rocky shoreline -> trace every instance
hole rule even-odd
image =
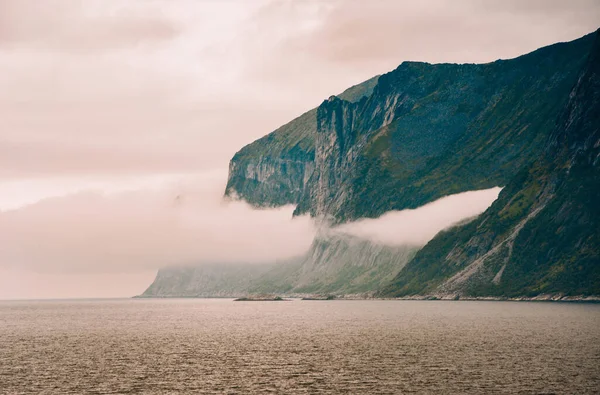
[[[502,301],[525,302],[570,302],[593,303],[600,303],[600,296],[596,295],[587,295],[569,296],[558,294],[543,294],[531,297],[529,296],[509,297],[495,296],[469,296],[451,295],[414,295],[394,298],[390,298],[362,295],[343,295],[335,297],[338,300],[399,300],[408,301],[412,300],[419,301]]]
[[[242,297],[234,299],[234,301],[238,302],[243,301],[289,301],[289,299],[286,299],[280,296],[265,296],[259,295],[261,296],[252,296]]]
[[[282,294],[282,295],[270,297],[257,297],[249,295],[244,297],[232,296],[224,296],[212,297],[200,296],[196,297],[190,296],[134,296],[133,298],[147,299],[184,298],[188,299],[192,298],[205,299],[230,299],[234,298],[235,301],[281,301],[293,299],[298,299],[303,301],[346,300],[391,300],[414,301],[500,301],[523,302],[561,302],[584,303],[600,303],[600,295],[589,295],[569,296],[558,294],[543,294],[531,297],[527,296],[513,297],[481,296],[441,295],[414,295],[402,297],[392,298],[377,297],[371,294],[323,295],[301,294]]]
[[[572,296],[545,294],[530,297],[526,296],[514,297],[506,297],[484,296],[477,297],[453,295],[416,295],[397,298],[391,298],[394,300],[439,300],[462,301],[513,301],[517,302],[521,301],[526,302],[577,302],[600,303],[600,296],[593,295],[587,296]]]

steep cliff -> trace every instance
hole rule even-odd
[[[371,294],[376,290],[389,283],[394,277],[414,255],[419,248],[415,246],[390,247],[342,234],[325,234],[317,237],[308,252],[303,256],[293,260],[279,264],[259,278],[248,290],[253,293],[327,294]]]
[[[299,257],[271,264],[222,264],[166,268],[159,271],[155,280],[140,297],[239,297],[251,294],[273,293],[284,294],[359,294],[368,295],[388,284],[416,253],[418,246],[389,247],[342,234],[328,234],[317,237],[306,254]]]
[[[557,120],[538,159],[533,163],[522,168],[501,193],[500,198],[476,221],[441,233],[422,249],[381,294],[388,296],[402,296],[420,294],[471,296],[532,296],[541,294],[600,295],[600,39],[597,38],[587,62],[574,87],[566,97],[567,103]]]
[[[404,62],[395,70],[380,77],[371,95],[353,103],[334,97],[328,99],[317,109],[317,127],[315,143],[315,167],[297,207],[297,214],[327,215],[337,223],[364,217],[376,217],[387,211],[414,208],[449,194],[506,184],[520,168],[539,156],[556,114],[564,105],[593,42],[593,34],[572,42],[556,44],[517,58],[485,64],[435,64]]]
[[[288,204],[297,204],[304,191],[305,186],[314,172],[316,121],[317,109],[312,109],[266,136],[244,147],[234,155],[229,164],[229,175],[225,195],[239,197],[256,206],[270,207]],[[359,100],[363,97],[370,95],[378,80],[376,76],[343,92],[340,96],[351,102]]]
[[[387,211],[415,208],[449,194],[506,184],[522,166],[530,163],[540,155],[556,114],[563,107],[592,46],[595,32],[572,42],[555,44],[516,58],[484,64],[430,64],[418,62],[404,62],[395,70],[352,88],[339,97],[332,96],[320,105],[272,133],[243,148],[231,160],[226,195],[237,195],[257,206],[274,206],[291,203],[297,205],[296,214],[326,215],[337,223],[364,217],[376,217]]]

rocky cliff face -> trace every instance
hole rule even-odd
[[[274,207],[289,204],[297,204],[309,179],[314,171],[314,137],[316,110],[311,110],[263,138],[245,147],[232,158],[229,165],[229,175],[225,195],[243,199],[255,206],[262,207]]]
[[[256,206],[263,207],[273,207],[288,204],[297,204],[304,192],[305,188],[315,169],[315,144],[317,109],[312,109],[266,136],[248,145],[235,154],[229,164],[229,176],[225,195],[239,197]],[[351,102],[360,100],[362,97],[369,96],[377,82],[378,75],[343,92],[340,96]]]
[[[316,238],[308,252],[303,256],[288,262],[281,263],[265,274],[248,289],[254,293],[322,294],[334,294],[339,295],[355,294],[370,295],[376,290],[389,283],[394,277],[414,255],[418,249],[418,246],[390,247],[342,234],[322,234]]]
[[[532,161],[540,155],[556,114],[563,106],[592,45],[593,37],[589,35],[576,41],[554,45],[514,59],[479,65],[431,64],[405,61],[395,70],[380,77],[371,95],[353,103],[334,97],[327,99],[317,110],[315,168],[298,203],[297,214],[327,215],[337,223],[364,217],[376,217],[387,211],[417,207],[449,194],[506,184],[522,166]]]
[[[344,201],[350,199],[344,191],[337,193],[348,173],[351,172],[355,157],[364,144],[364,140],[359,142],[359,137],[355,132],[356,128],[355,124],[366,99],[354,104],[333,96],[317,109],[317,129],[315,141],[316,148],[315,153],[315,166],[316,170],[308,181],[306,192],[301,199],[305,199],[297,212],[302,212],[302,207],[307,207],[313,216],[323,216],[335,212]]]
[[[161,269],[152,285],[140,296],[145,297],[239,297],[251,294],[333,294],[338,295],[357,294],[369,296],[376,290],[388,284],[418,250],[417,246],[389,247],[341,234],[324,234],[316,238],[308,252],[302,256],[282,262],[261,265],[239,264],[225,264]]]
[[[566,97],[566,104],[550,133],[542,152],[534,163],[523,167],[502,192],[498,201],[476,221],[440,234],[420,251],[416,256],[398,275],[392,284],[383,290],[382,295],[399,296],[426,294],[444,297],[453,296],[533,296],[543,294],[584,295],[600,295],[600,39],[596,38],[596,42],[583,69],[579,74],[575,86]]]

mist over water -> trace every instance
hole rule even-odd
[[[86,272],[119,271],[127,269],[156,269],[163,266],[189,264],[243,262],[249,264],[288,258],[301,254],[308,249],[315,231],[312,221],[307,217],[292,219],[293,205],[272,209],[256,209],[242,201],[230,201],[222,198],[226,177],[219,173],[213,176],[164,184],[156,187],[110,193],[86,190],[64,196],[49,198],[21,208],[0,213],[0,238],[7,242],[0,244],[0,256],[3,262],[12,262],[14,266],[34,268],[39,271]]]
[[[497,198],[500,188],[468,192],[446,197],[417,209],[388,213],[376,219],[365,219],[328,229],[307,216],[292,218],[294,206],[258,209],[240,200],[223,199],[226,171],[216,171],[193,176],[149,182],[102,184],[56,196],[0,212],[0,273],[5,280],[0,279],[0,298],[122,296],[138,295],[151,282],[152,272],[162,267],[226,263],[259,264],[285,260],[302,255],[308,250],[316,234],[339,233],[349,234],[381,244],[422,246],[439,231],[453,224],[481,213]]]

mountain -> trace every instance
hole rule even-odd
[[[389,247],[343,234],[319,235],[312,244],[308,252],[302,256],[275,263],[265,264],[219,264],[166,268],[159,271],[154,281],[140,297],[241,297],[250,294],[292,294],[296,295],[317,294],[355,294],[370,296],[376,290],[390,283],[398,272],[415,254],[418,248],[413,246],[397,247]]]
[[[229,175],[225,195],[239,197],[256,206],[274,207],[289,204],[297,204],[307,182],[311,177],[314,171],[316,124],[317,108],[307,112],[262,138],[244,147],[234,155],[229,166]],[[339,95],[350,102],[356,101],[371,94],[380,76],[376,76],[348,89]]]
[[[243,149],[231,159],[227,194],[235,194],[258,206],[275,206],[287,203],[298,203],[296,214],[326,215],[337,223],[364,217],[376,217],[387,211],[414,208],[450,194],[505,185],[523,165],[529,163],[540,154],[557,112],[563,107],[591,48],[594,33],[577,40],[553,45],[514,59],[482,64],[435,64],[404,62],[395,70],[379,77],[371,93],[354,102],[333,96],[323,102],[316,112],[316,127],[294,128],[295,134],[289,132],[302,117]],[[310,143],[311,149],[302,148]]]
[[[317,235],[307,254],[296,259],[280,263],[257,279],[249,289],[250,293],[324,294],[365,295],[370,295],[376,290],[388,284],[394,277],[409,261],[415,254],[418,249],[414,246],[390,247],[368,241],[344,234]]]
[[[245,275],[252,279],[239,286],[237,270],[224,269],[223,286],[231,292],[331,293],[371,293],[378,291],[379,296],[438,295],[487,295],[512,296],[545,293],[598,294],[598,204],[597,156],[593,112],[584,111],[595,103],[593,99],[578,99],[578,92],[593,90],[594,66],[590,63],[597,52],[597,31],[572,42],[553,44],[517,58],[482,64],[433,64],[404,61],[397,69],[351,88],[339,96],[332,96],[317,107],[242,149],[231,159],[225,196],[238,197],[259,208],[296,204],[295,215],[310,214],[336,224],[367,217],[377,217],[388,211],[419,207],[446,195],[497,186],[505,186],[498,200],[478,219],[442,232],[417,253],[415,247],[386,247],[366,241],[332,236],[316,239],[307,255]],[[203,268],[189,268],[185,275],[172,270],[158,272],[157,280],[163,296],[189,294],[217,293]],[[562,114],[557,127],[557,114]]]
[[[140,297],[239,297],[246,296],[256,280],[274,268],[274,264],[214,264],[210,265],[175,267],[160,269],[154,281],[144,292]]]
[[[568,102],[560,114],[539,158],[532,164],[522,167],[506,186],[497,201],[478,219],[468,224],[440,233],[417,254],[414,258],[380,294],[387,296],[403,296],[421,294],[441,296],[534,296],[542,294],[585,295],[600,295],[600,39],[596,38],[587,63],[568,96]]]

